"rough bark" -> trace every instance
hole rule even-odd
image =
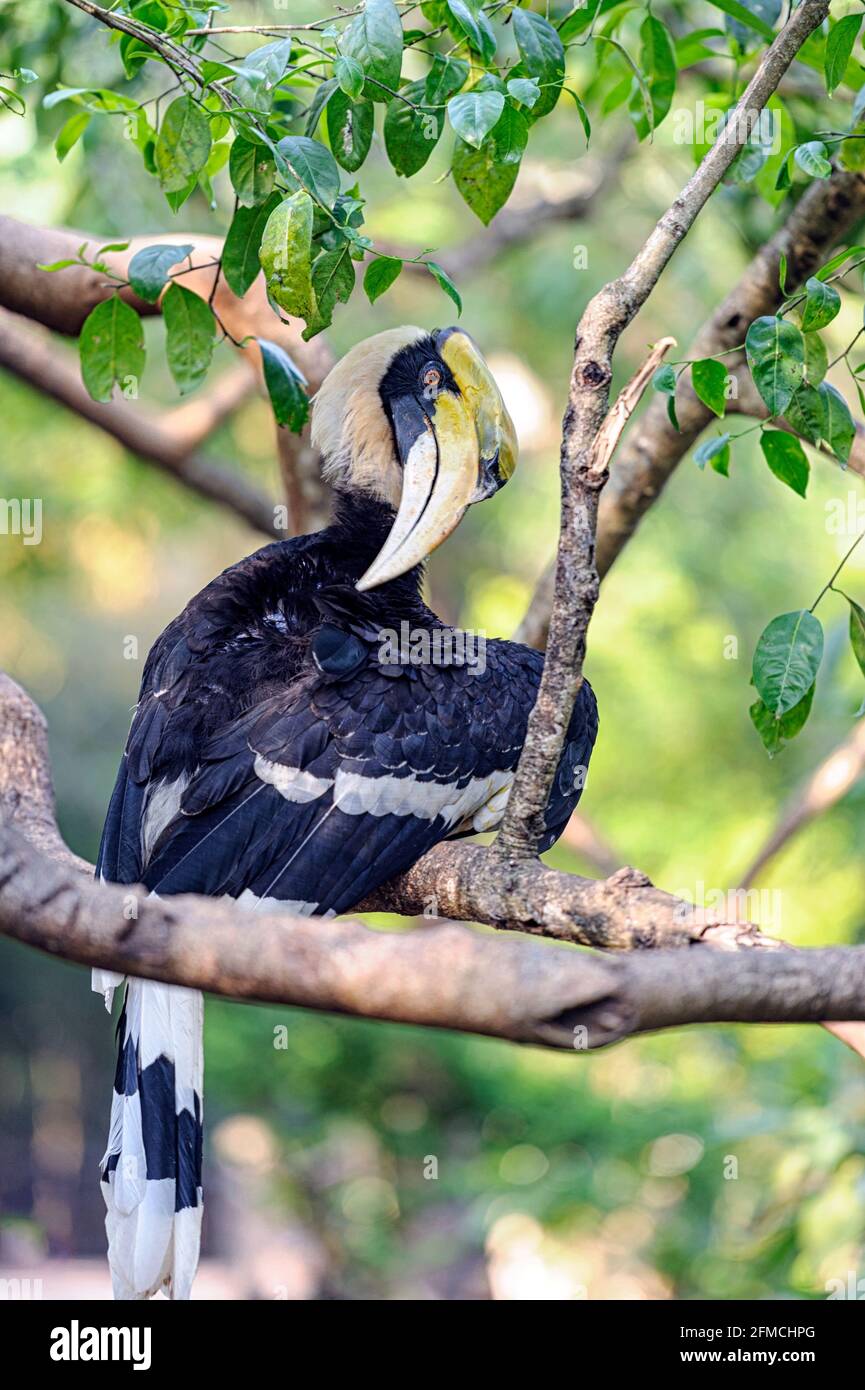
[[[599,582],[595,556],[599,495],[607,478],[607,468],[595,466],[594,444],[607,414],[613,355],[619,337],[649,297],[669,261],[754,128],[754,124],[807,37],[821,24],[828,11],[828,0],[803,0],[763,57],[725,127],[671,207],[664,213],[624,274],[603,287],[587,305],[578,326],[561,449],[561,522],[553,603],[543,676],[497,846],[499,854],[512,860],[534,854],[543,833],[543,814],[582,675],[587,630],[597,599]]]

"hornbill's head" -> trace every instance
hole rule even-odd
[[[355,587],[364,591],[401,575],[423,561],[456,527],[469,505],[490,496],[509,479],[515,467],[518,447],[513,424],[489,369],[471,337],[459,327],[427,332],[414,326],[385,331],[353,347],[330,372],[317,393],[312,418],[312,439],[323,455],[325,475],[344,492],[357,492],[380,499],[397,513],[382,549]]]

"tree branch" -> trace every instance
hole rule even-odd
[[[623,867],[606,880],[593,880],[551,869],[539,861],[525,861],[506,871],[487,847],[462,842],[441,843],[405,872],[357,907],[362,910],[394,911],[410,916],[431,916],[476,921],[574,943],[615,949],[708,942],[719,947],[768,943],[753,927],[733,914],[705,911],[657,889],[639,871]],[[61,865],[92,873],[91,867],[69,855],[56,827],[45,719],[25,691],[0,671],[0,814]]]
[[[497,845],[500,854],[512,860],[533,855],[542,835],[544,811],[582,674],[587,628],[598,597],[595,551],[599,493],[607,474],[593,470],[593,449],[607,413],[612,356],[619,337],[650,295],[662,272],[754,128],[756,120],[807,37],[821,24],[828,11],[828,0],[803,0],[763,57],[719,137],[622,276],[602,288],[585,309],[578,326],[567,410],[564,417],[561,462],[562,511],[553,608],[543,675]]]
[[[686,972],[678,951],[612,959],[530,942],[498,941],[456,925],[432,926],[405,933],[374,932],[357,922],[293,917],[279,912],[252,917],[225,901],[189,896],[133,899],[122,887],[89,882],[42,856],[9,825],[0,824],[0,933],[67,960],[205,990],[240,1000],[279,1003],[395,1022],[452,1029],[559,1048],[594,1049],[636,1033],[698,1021],[816,1021],[828,1013],[839,1019],[865,1020],[865,948],[721,954],[699,946],[689,953]]]
[[[652,888],[644,876],[626,868],[603,884],[554,873],[538,863],[521,862],[500,889],[486,881],[493,855],[479,846],[441,845],[361,907],[417,913],[420,901],[434,895],[436,912],[467,915],[463,909],[525,900],[540,918],[495,923],[567,939],[591,939],[617,946],[690,944],[687,953],[671,950],[615,960],[527,943],[494,941],[461,927],[424,927],[405,935],[370,932],[359,924],[272,914],[250,916],[222,900],[187,896],[156,900],[137,887],[94,884],[91,867],[68,850],[56,829],[44,717],[22,689],[0,673],[0,932],[64,959],[209,990],[240,999],[284,1003],[394,1021],[456,1029],[558,1047],[595,1048],[637,1032],[698,1021],[804,1021],[865,1019],[865,948],[795,952],[741,924],[710,928],[712,917]],[[582,908],[581,937],[562,907],[569,883]],[[831,1026],[855,1048],[860,1029],[851,1021]],[[774,950],[711,950],[700,942],[732,947],[747,943]]]
[[[240,355],[244,366],[214,386],[210,392],[156,420],[125,399],[98,404],[89,397],[76,370],[7,314],[0,320],[0,363],[108,432],[141,457],[167,471],[190,488],[230,508],[268,536],[286,534],[275,525],[273,504],[257,489],[232,472],[194,454],[195,449],[262,377],[258,347],[251,343]],[[39,265],[75,256],[83,240],[97,247],[98,239],[75,231],[37,228],[0,216],[0,305],[64,334],[76,335],[94,306],[116,291],[144,316],[160,313],[160,306],[140,301],[126,285],[116,290],[116,281],[83,265],[51,273],[39,270]],[[333,362],[323,337],[304,343],[300,321],[281,322],[268,303],[263,276],[259,276],[242,300],[235,297],[220,275],[213,298],[216,314],[234,339],[264,336],[282,345],[301,368],[314,393]],[[296,443],[285,430],[277,430],[277,450],[293,528],[296,534],[321,521],[327,510],[327,489],[320,476],[318,457],[305,441]],[[175,279],[207,300],[223,243],[216,237],[184,234],[183,240],[193,244],[192,269],[176,274]],[[102,259],[116,277],[127,279],[130,259],[142,246],[177,241],[177,236],[134,237],[126,251],[106,254]]]
[[[787,257],[787,289],[797,289],[819,266],[831,249],[865,213],[865,175],[838,171],[828,179],[812,182],[775,236],[758,251],[738,283],[701,328],[686,354],[694,360],[727,352],[741,342],[749,323],[756,317],[774,313],[783,301],[779,283],[780,258]],[[677,415],[681,429],[678,433],[670,423],[664,401],[653,400],[637,426],[622,445],[599,507],[596,556],[599,575],[602,579],[647,512],[658,499],[668,479],[707,426],[715,419],[683,378],[677,394]],[[555,564],[551,563],[543,574],[515,637],[540,650],[545,646],[554,590]],[[738,370],[736,355],[726,358],[739,382],[740,398],[727,408],[742,411],[747,372]],[[855,444],[850,467],[865,474],[865,442],[860,450]]]
[[[223,506],[271,538],[282,533],[275,527],[273,502],[240,475],[194,452],[199,430],[203,439],[246,395],[256,379],[248,366],[240,366],[217,384],[210,396],[160,415],[149,413],[120,396],[107,403],[94,402],[82,384],[78,365],[58,353],[47,338],[25,326],[18,318],[0,309],[0,366],[109,434],[137,456],[158,467],[200,495]]]

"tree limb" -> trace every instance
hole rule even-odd
[[[83,386],[78,365],[56,351],[48,338],[25,326],[21,320],[0,308],[0,366],[100,428],[139,457],[158,467],[198,494],[225,507],[271,538],[282,533],[275,527],[273,503],[242,476],[194,452],[199,434],[202,440],[244,399],[256,379],[248,366],[240,365],[215,386],[209,395],[158,416],[119,396],[107,403],[95,402]]]
[[[553,606],[544,672],[497,844],[498,852],[510,860],[533,855],[543,833],[544,811],[582,674],[587,628],[599,594],[595,550],[599,494],[607,475],[592,470],[592,450],[607,413],[613,353],[619,337],[648,298],[668,262],[754,128],[756,120],[807,37],[821,24],[828,11],[828,0],[803,0],[766,52],[724,128],[680,194],[662,217],[623,275],[602,288],[587,305],[578,326],[561,452],[562,511]]]
[[[253,343],[241,352],[242,368],[255,374],[242,389],[237,372],[206,394],[156,420],[125,399],[98,404],[89,397],[72,365],[51,354],[47,344],[32,336],[24,337],[24,326],[4,314],[0,324],[0,363],[108,432],[141,457],[167,471],[194,490],[231,508],[268,536],[287,534],[275,524],[273,504],[246,480],[193,453],[197,445],[261,378],[260,352]],[[0,305],[61,333],[75,336],[96,304],[116,291],[143,315],[159,314],[161,305],[146,303],[108,276],[76,264],[58,272],[43,272],[38,265],[75,257],[84,240],[96,250],[99,240],[80,232],[35,227],[0,216]],[[242,300],[235,297],[220,275],[213,298],[216,313],[234,339],[264,336],[280,344],[294,359],[315,392],[332,364],[330,351],[321,335],[310,343],[303,342],[301,321],[281,322],[268,303],[263,276],[259,276]],[[297,442],[284,430],[277,430],[277,449],[293,533],[310,529],[326,515],[328,493],[308,441]],[[193,244],[192,268],[175,274],[176,280],[205,299],[209,298],[223,242],[210,235],[184,234],[183,241]],[[177,241],[177,236],[134,237],[125,251],[106,253],[102,259],[116,277],[127,279],[130,259],[142,246]]]
[[[159,901],[135,886],[95,885],[91,867],[68,850],[56,828],[44,717],[22,689],[0,673],[0,932],[65,959],[210,990],[236,998],[286,1003],[367,1017],[477,1032],[524,1042],[587,1050],[644,1030],[702,1021],[817,1021],[826,1016],[848,1021],[830,1027],[856,1050],[865,1013],[865,948],[795,952],[739,923],[711,927],[712,916],[656,890],[636,870],[622,869],[604,884],[547,871],[540,863],[521,862],[500,889],[488,881],[489,870],[502,874],[489,851],[477,846],[441,845],[361,907],[417,914],[420,901],[434,899],[435,914],[476,915],[463,909],[524,901],[528,910],[524,921],[493,921],[518,930],[617,946],[690,945],[686,955],[670,949],[623,960],[515,943],[498,943],[463,928],[435,926],[397,935],[369,932],[358,924],[277,914],[250,915],[219,899],[184,896]],[[569,883],[583,915],[579,933],[563,907]],[[711,950],[700,942],[732,948],[744,944],[775,948],[761,951]]]
[[[741,342],[748,325],[754,318],[775,312],[783,301],[779,282],[780,256],[787,257],[787,289],[794,290],[817,269],[831,249],[865,212],[865,176],[860,173],[836,172],[826,180],[815,180],[806,190],[778,232],[758,251],[740,280],[705,323],[688,349],[687,357],[694,360],[727,352]],[[599,577],[604,576],[649,509],[658,499],[670,476],[704,430],[715,418],[694,394],[689,381],[681,379],[677,396],[677,415],[681,429],[678,433],[669,421],[664,401],[653,400],[635,429],[623,443],[599,506],[596,555]],[[555,564],[551,563],[543,574],[515,637],[539,649],[545,647],[554,588]],[[726,359],[739,382],[740,397],[728,406],[729,411],[741,410],[747,372],[740,371],[736,354]],[[860,453],[855,444],[850,466],[855,472],[865,472],[865,442]]]
[[[573,943],[621,950],[661,945],[682,946],[705,941],[720,947],[769,943],[751,925],[732,914],[702,910],[653,887],[645,875],[626,867],[601,882],[554,870],[537,860],[521,862],[507,872],[487,847],[462,842],[440,844],[357,908],[482,922]],[[45,719],[25,691],[0,671],[0,813],[60,865],[90,874],[93,868],[70,854],[57,831]]]

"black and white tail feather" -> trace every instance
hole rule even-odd
[[[129,979],[118,1025],[118,1052],[108,1145],[101,1164],[102,1188],[107,1208],[106,1223],[114,1298],[120,1300],[146,1299],[162,1290],[171,1299],[188,1299],[198,1262],[202,1213],[201,1160],[203,1068],[203,996],[198,991],[147,980]],[[93,985],[109,1002],[122,977],[94,970]]]

